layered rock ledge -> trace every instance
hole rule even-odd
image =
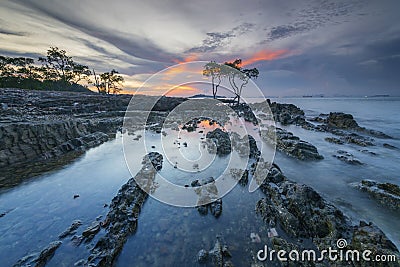
[[[354,259],[348,262],[344,261],[333,261],[331,262],[327,259],[321,263],[307,262],[293,262],[294,266],[299,263],[302,266],[325,266],[325,264],[339,266],[400,266],[399,262],[400,256],[398,249],[396,247],[378,227],[371,223],[367,223],[362,221],[357,225],[353,225],[348,217],[347,217],[337,208],[325,200],[311,187],[293,182],[287,179],[275,165],[274,171],[269,173],[261,186],[261,190],[265,193],[266,197],[260,200],[256,206],[256,210],[263,218],[269,228],[279,229],[278,233],[270,238],[273,249],[278,250],[282,249],[288,251],[295,249],[299,251],[307,249],[312,249],[319,251],[330,248],[337,249],[337,240],[344,240],[348,244],[343,249],[345,253],[348,250],[357,250],[362,251],[367,249],[371,251],[373,255],[395,255],[397,260],[390,262],[386,262],[381,265],[373,265],[369,262],[361,261]]]
[[[16,185],[24,179],[64,164],[78,156],[84,151],[107,141],[114,137],[118,130],[121,130],[125,114],[132,95],[103,95],[95,93],[86,93],[39,91],[18,89],[8,89],[0,88],[0,187],[7,187]],[[171,110],[186,99],[180,98],[141,96],[134,96],[144,105],[148,102],[156,102],[153,108],[154,113],[159,113],[163,114]],[[130,107],[130,111],[140,112],[143,106]]]
[[[370,180],[362,180],[357,186],[359,189],[368,193],[381,204],[388,208],[396,211],[400,211],[400,186],[390,183],[381,183],[376,181]]]

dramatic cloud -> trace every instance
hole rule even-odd
[[[30,56],[34,58],[45,53],[49,46],[57,46],[64,49],[80,63],[86,64],[100,72],[114,68],[124,75],[126,82],[126,91],[133,92],[151,75],[173,64],[196,60],[224,62],[241,57],[245,66],[256,67],[261,71],[257,82],[267,95],[339,94],[360,95],[381,93],[399,95],[400,78],[396,71],[400,68],[400,26],[398,15],[400,4],[397,0],[368,1],[326,0],[252,1],[244,3],[238,0],[210,1],[180,1],[176,0],[152,1],[59,0],[5,0],[0,2],[0,54],[12,56]],[[186,94],[197,91],[188,86],[176,91]],[[158,89],[149,87],[146,92],[156,94]]]

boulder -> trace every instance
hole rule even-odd
[[[293,135],[292,133],[280,128],[274,128],[272,125],[265,130],[261,130],[261,136],[263,140],[272,144],[276,144],[276,148],[281,151],[288,155],[296,158],[302,160],[318,160],[323,159],[323,156],[319,154],[317,148],[311,144],[303,140],[298,137]]]
[[[216,130],[211,131],[206,134],[206,139],[212,142],[216,145],[216,154],[220,156],[226,155],[231,153],[231,141],[228,133],[223,131],[219,128],[215,129]]]

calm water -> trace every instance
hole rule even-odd
[[[392,140],[376,140],[376,146],[367,149],[378,154],[373,156],[359,152],[360,147],[347,145],[343,146],[328,143],[323,139],[331,134],[308,131],[295,126],[285,127],[296,135],[316,146],[325,159],[318,162],[299,162],[277,152],[275,160],[288,178],[312,186],[326,198],[338,206],[356,222],[361,219],[375,223],[400,247],[400,215],[383,208],[365,194],[352,187],[351,183],[367,178],[399,184],[400,162],[400,150],[392,150],[381,147],[384,142],[400,147],[400,98],[338,99],[322,98],[292,99],[277,99],[278,102],[295,104],[305,110],[307,116],[312,116],[333,111],[351,112],[361,126],[385,132],[396,138]],[[105,215],[108,210],[103,204],[109,203],[120,187],[130,176],[122,151],[122,137],[115,139],[89,151],[83,156],[64,168],[41,176],[10,190],[0,192],[0,212],[9,211],[4,217],[0,218],[0,258],[3,266],[11,266],[20,258],[30,253],[39,251],[52,241],[76,219],[82,220],[83,224],[78,230],[78,234],[100,215]],[[237,185],[230,193],[223,198],[223,213],[217,220],[212,215],[200,216],[196,209],[173,207],[149,198],[143,206],[136,233],[129,238],[117,262],[116,266],[146,266],[153,265],[164,266],[173,265],[190,266],[196,264],[195,258],[198,250],[212,248],[218,234],[222,234],[231,251],[234,256],[232,260],[238,266],[248,261],[251,251],[258,251],[267,241],[267,229],[254,212],[255,203],[263,196],[259,191],[249,194],[246,188]],[[86,247],[90,248],[92,244],[82,244],[76,249],[67,237],[47,266],[70,266],[78,260],[87,257],[88,253]],[[340,149],[348,151],[366,164],[362,166],[349,166],[333,157],[333,153]],[[250,236],[252,232],[260,234],[262,244],[251,243]],[[178,179],[183,183],[199,176],[199,173]],[[134,173],[140,169],[141,155],[137,155],[137,167],[130,170]],[[165,167],[164,173],[174,168]],[[74,194],[80,194],[79,198],[73,199]],[[148,136],[150,141],[158,136]]]

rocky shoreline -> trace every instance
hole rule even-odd
[[[399,260],[400,254],[396,247],[376,225],[362,221],[357,225],[353,225],[348,217],[344,215],[341,211],[321,197],[315,190],[308,186],[299,184],[291,181],[286,178],[279,169],[275,168],[275,171],[268,173],[267,177],[261,185],[261,190],[265,193],[266,197],[260,200],[256,206],[256,210],[263,218],[268,227],[282,230],[275,236],[271,237],[270,241],[274,250],[281,250],[290,251],[294,249],[298,251],[309,249],[314,249],[317,251],[337,247],[336,240],[346,240],[347,245],[343,250],[370,250],[376,255],[395,255]],[[322,266],[334,264],[336,266],[400,266],[400,262],[387,262],[382,265],[372,265],[368,262],[353,260],[349,262],[330,262],[326,260],[323,262],[314,264],[313,262],[293,262],[302,266]]]
[[[44,162],[80,152],[105,142],[122,127],[124,111],[129,103],[130,96],[103,96],[95,94],[73,94],[62,92],[39,92],[14,89],[0,89],[2,106],[0,128],[0,168],[6,169],[34,162]],[[260,187],[265,197],[258,201],[255,208],[262,218],[270,232],[269,244],[274,250],[310,249],[321,250],[336,247],[336,240],[343,239],[349,244],[345,249],[372,250],[374,254],[396,255],[399,260],[400,254],[396,247],[376,225],[362,221],[355,225],[343,212],[325,200],[311,187],[294,182],[287,178],[277,164],[263,162],[255,140],[251,135],[243,138],[236,134],[229,135],[218,128],[207,133],[206,138],[214,144],[215,151],[220,157],[232,153],[232,147],[264,166],[255,170],[254,163],[245,170],[232,169],[231,174],[236,177],[241,185],[245,186],[257,170],[257,177],[266,177]],[[77,246],[95,240],[93,247],[86,246],[89,256],[76,262],[75,266],[113,266],[128,237],[136,231],[141,208],[155,185],[153,184],[156,173],[162,168],[163,156],[156,152],[151,152],[144,157],[141,170],[124,184],[110,203],[108,212],[104,220],[97,219],[82,231],[78,231],[82,223],[78,220],[72,222],[71,226],[59,235],[59,239],[52,242],[40,252],[26,256],[19,260],[15,266],[45,266],[67,237]],[[309,130],[327,132],[336,135],[325,141],[340,144],[352,144],[364,147],[374,145],[372,137],[390,139],[391,137],[379,132],[360,127],[350,114],[332,113],[307,121],[302,110],[291,104],[270,103],[275,120],[283,125],[296,125]],[[316,147],[285,130],[280,128],[268,128],[260,132],[262,139],[270,143],[275,143],[278,149],[290,156],[300,160],[323,160]],[[357,186],[362,190],[367,192],[383,205],[395,210],[399,208],[399,189],[396,185],[371,181],[363,181]],[[199,263],[217,266],[234,266],[230,260],[232,256],[221,236],[217,236],[215,245],[211,250],[203,249],[193,255]],[[201,216],[210,212],[217,220],[222,212],[222,200],[214,192],[216,188],[212,176],[204,179],[192,181],[191,186],[199,190],[206,190],[208,194],[198,193],[212,198],[213,202],[208,204],[200,200],[197,208]],[[160,126],[169,112],[186,99],[178,98],[161,98],[147,122],[155,133],[162,134]],[[303,266],[324,266],[334,264],[338,266],[368,266],[368,263],[355,261],[338,263],[326,260],[322,263],[304,262],[294,262]],[[259,124],[254,115],[250,115],[248,106],[242,105],[235,111],[248,121]],[[341,149],[336,156],[339,160],[352,164],[363,164]],[[187,131],[196,129],[197,119],[185,126]],[[241,151],[242,143],[250,143],[250,151]],[[0,177],[3,188],[9,178]],[[400,266],[397,260],[384,266]],[[253,239],[257,240],[257,235],[252,235]],[[255,262],[253,266],[261,266]],[[311,122],[321,123],[316,125]]]
[[[88,149],[99,145],[115,137],[116,131],[121,130],[125,113],[131,97],[130,95],[103,95],[95,93],[85,93],[38,91],[19,89],[10,89],[0,88],[0,171],[0,188],[13,187],[34,173],[40,174],[41,170],[45,171],[68,162]],[[161,97],[154,107],[154,111],[165,113],[186,99]],[[145,99],[153,97],[139,96]]]

